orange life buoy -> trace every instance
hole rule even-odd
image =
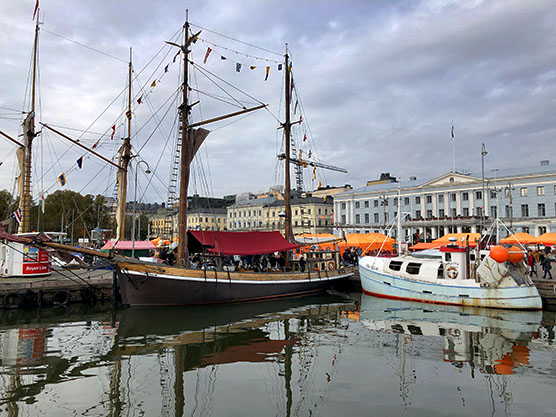
[[[459,273],[456,267],[455,266],[451,266],[446,269],[446,274],[448,278],[452,279],[456,279]]]
[[[335,265],[333,261],[329,261],[327,267],[328,265],[328,270],[333,270],[335,267]]]

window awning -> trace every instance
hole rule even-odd
[[[264,232],[262,231],[240,232],[216,231],[208,231],[190,230],[188,233],[190,238],[188,244],[190,252],[200,252],[199,245],[206,248],[212,253],[224,255],[251,255],[262,254],[292,250],[300,247],[300,245],[291,244],[277,231]]]

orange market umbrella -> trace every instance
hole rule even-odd
[[[543,244],[546,246],[555,245],[556,243],[556,233],[545,233],[534,239],[529,243],[536,244]]]
[[[529,244],[533,242],[536,238],[528,233],[519,232],[500,240],[501,245],[502,244]]]
[[[366,253],[366,252],[381,249],[391,251],[395,242],[394,239],[380,233],[369,233],[365,234],[351,233],[345,236],[345,241],[338,244],[338,245],[342,254],[346,247],[357,247]]]

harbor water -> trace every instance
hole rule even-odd
[[[76,305],[38,310],[0,310],[0,416],[372,416],[556,416],[556,348],[554,311],[522,312],[437,306],[380,299],[354,293],[330,293],[324,295],[242,304],[180,308],[116,308],[109,305]]]

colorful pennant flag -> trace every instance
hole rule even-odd
[[[303,141],[304,143],[307,139],[307,135],[305,134],[304,134]]]
[[[294,108],[294,114],[296,114],[296,111],[298,107],[298,100],[296,100]]]
[[[452,124],[451,133],[451,138],[454,139],[454,127]]]
[[[240,72],[241,70],[242,64],[240,63],[236,63],[236,72]]]
[[[250,66],[251,71],[252,70],[255,70],[256,68],[256,66]]]
[[[270,70],[270,66],[266,66],[265,77],[265,81],[267,81],[269,74]]]
[[[132,113],[130,109],[126,111],[126,116],[128,120],[131,120],[132,116]]]
[[[44,193],[41,197],[41,208],[43,215],[45,211],[45,200]]]
[[[322,182],[320,181],[319,180],[318,189],[322,188]],[[326,200],[326,197],[325,198]]]
[[[173,63],[175,63],[176,59],[179,55],[181,51],[182,50],[178,50],[178,52],[174,55],[173,59]]]
[[[312,153],[310,149],[308,152],[308,158],[311,158]]]
[[[82,156],[76,161],[79,169],[83,168],[82,167],[83,160],[83,156]]]
[[[22,218],[21,208],[18,208],[17,210],[12,213],[12,216],[17,223],[19,224],[21,222]]]
[[[100,138],[98,141],[93,144],[92,149],[95,149],[98,145],[100,141]]]
[[[282,69],[282,64],[278,64],[278,71],[281,71]]]
[[[221,60],[226,60],[227,58],[226,57],[221,55]]]
[[[113,140],[115,132],[116,126],[114,125],[110,128],[112,129],[111,140]],[[97,142],[93,148],[97,146],[96,145],[99,143]]]
[[[204,64],[208,63],[207,62],[207,60],[209,56],[212,51],[212,48],[208,47],[204,58]]]
[[[35,6],[33,15],[33,19],[31,20],[34,20],[39,7],[39,0],[37,0]]]
[[[154,80],[151,85],[151,87],[156,87],[156,80]]]
[[[66,178],[64,173],[62,173],[58,178],[58,180],[63,188],[64,185],[65,187],[66,182]]]
[[[168,72],[169,64],[167,64],[164,69],[164,72],[167,73]]]
[[[142,96],[141,96],[137,99],[137,103],[140,104],[142,103]]]
[[[314,166],[313,169],[313,180],[317,179],[316,178],[316,166]]]

